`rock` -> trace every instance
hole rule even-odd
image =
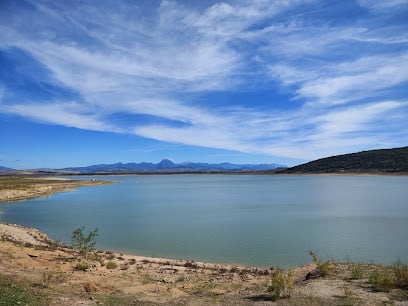
[[[316,279],[322,277],[323,277],[323,272],[321,270],[315,269],[311,271],[306,274],[305,279],[305,280]]]
[[[83,287],[84,287],[85,292],[96,292],[100,291],[100,288],[93,283],[92,282],[89,282],[85,283]]]
[[[120,270],[125,270],[129,269],[129,265],[127,263],[125,264],[120,265]]]

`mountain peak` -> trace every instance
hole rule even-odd
[[[164,159],[162,160],[156,165],[160,168],[170,168],[175,166],[175,165],[171,160],[167,159]]]

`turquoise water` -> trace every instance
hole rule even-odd
[[[59,194],[48,197],[0,205],[0,220],[35,227],[43,231],[53,238],[69,242],[72,230],[84,224],[90,231],[98,226],[100,235],[97,239],[97,246],[101,248],[149,256],[191,259],[203,261],[237,263],[252,265],[289,267],[311,262],[308,250],[312,249],[325,258],[368,262],[391,263],[397,259],[408,261],[408,176],[301,176],[211,175],[152,175],[142,176],[95,177],[99,179],[116,180],[115,184],[96,187],[83,187],[74,192]]]

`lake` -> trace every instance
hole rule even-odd
[[[311,262],[308,251],[313,250],[325,259],[348,260],[389,264],[398,259],[408,262],[408,176],[368,176],[270,175],[131,175],[127,176],[105,176],[91,177],[100,180],[115,180],[116,184],[81,188],[74,192],[57,194],[47,197],[0,205],[0,220],[35,227],[48,234],[51,238],[69,242],[72,230],[85,224],[87,230],[100,229],[96,247],[134,254],[170,258],[179,258],[222,263],[232,263],[263,266],[292,267]]]

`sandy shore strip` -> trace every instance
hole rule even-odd
[[[21,225],[4,223],[0,221],[0,236],[2,239],[20,244],[26,245],[41,246],[45,246],[51,244],[51,240],[43,233],[36,229],[22,226]]]
[[[4,177],[0,177],[0,202],[6,202],[17,201],[41,197],[49,196],[56,193],[67,192],[73,191],[77,188],[87,186],[98,186],[112,183],[111,181],[83,180],[74,180],[56,177]]]

